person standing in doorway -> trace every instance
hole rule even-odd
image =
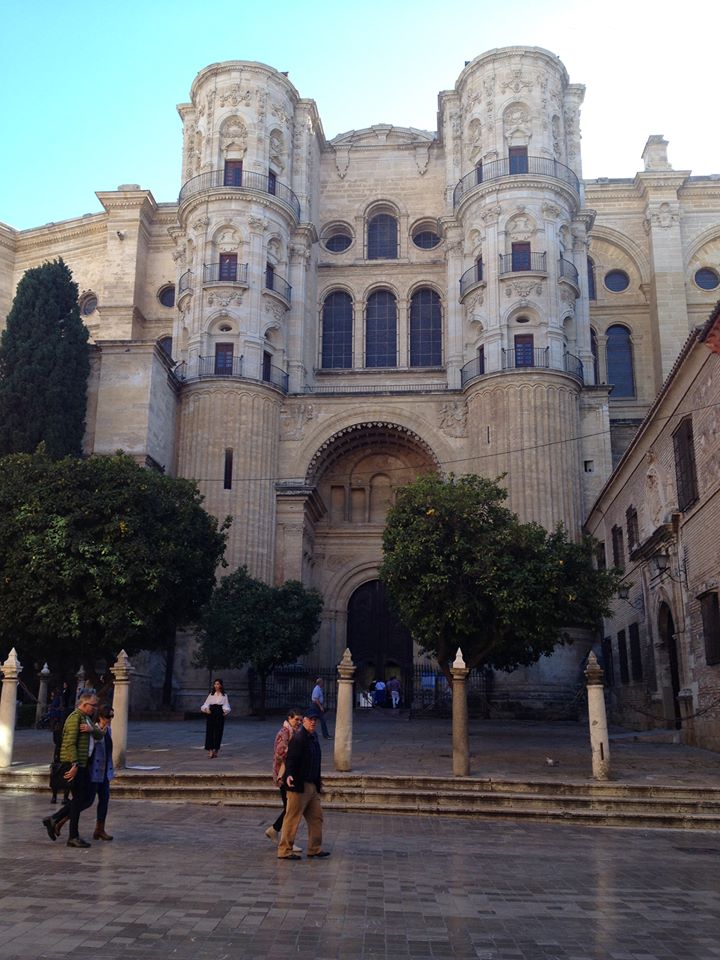
[[[316,724],[321,715],[315,706],[310,706],[302,720],[302,725],[290,740],[286,759],[285,780],[287,788],[287,809],[283,824],[277,855],[279,859],[300,860],[301,856],[293,851],[294,842],[301,817],[305,818],[308,830],[307,858],[322,858],[330,856],[329,852],[322,849],[322,837],[323,815],[320,797],[322,790],[321,767],[321,749],[315,730]]]
[[[325,717],[326,710],[325,706],[324,685],[323,677],[317,677],[315,683],[311,696],[312,705],[317,709],[323,737],[326,739],[331,739]]]
[[[207,715],[206,727],[205,748],[208,752],[210,758],[217,758],[223,735],[225,718],[231,710],[227,696],[224,691],[222,680],[215,678],[211,691],[202,706],[200,711]]]

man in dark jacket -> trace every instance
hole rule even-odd
[[[321,768],[321,749],[315,730],[321,712],[314,706],[310,706],[303,717],[302,725],[289,740],[284,780],[287,790],[287,808],[277,854],[279,859],[300,860],[302,856],[292,851],[301,816],[305,818],[308,831],[307,857],[327,857],[330,853],[322,850],[322,832],[323,816],[320,797],[322,791]]]

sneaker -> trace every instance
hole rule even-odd
[[[301,854],[303,852],[301,848],[295,845],[293,845],[292,852]]]
[[[280,834],[273,828],[275,827],[269,826],[264,832],[266,837],[274,843],[278,845]]]

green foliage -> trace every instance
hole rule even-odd
[[[62,259],[28,270],[20,281],[0,344],[0,456],[11,453],[32,452],[44,441],[48,457],[55,459],[68,455],[80,457],[85,423],[87,384],[89,373],[88,332],[80,316],[77,285],[73,282],[71,272]]]
[[[250,663],[261,679],[263,695],[261,710],[263,715],[265,681],[276,667],[293,663],[301,656],[310,652],[315,644],[314,637],[319,627],[323,603],[321,595],[316,590],[308,590],[299,581],[287,581],[279,587],[273,587],[250,576],[244,566],[223,579],[215,590],[202,618],[196,664],[213,670],[217,668],[238,668]]]
[[[20,454],[0,459],[0,650],[16,645],[20,653],[54,665],[88,663],[94,658],[115,657],[122,647],[129,653],[166,644],[168,631],[193,619],[210,597],[225,544],[225,528],[203,510],[199,492],[192,481],[175,479],[141,468],[127,455],[81,459],[50,460],[42,449],[34,455]]]
[[[428,475],[403,488],[389,513],[383,540],[385,558],[380,572],[402,620],[425,651],[435,656],[446,674],[459,646],[469,667],[484,665],[506,670],[532,663],[553,651],[564,627],[596,628],[617,585],[616,571],[596,571],[592,564],[593,541],[588,537],[580,543],[571,543],[562,527],[550,534],[537,523],[523,523],[503,505],[507,493],[494,481],[476,476],[444,479]]]

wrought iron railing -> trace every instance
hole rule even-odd
[[[550,356],[549,347],[539,348],[534,348],[530,346],[518,345],[510,349],[501,348],[501,361],[503,370],[521,368],[549,368],[549,362]]]
[[[333,667],[325,669],[301,665],[290,665],[276,668],[266,680],[265,701],[265,710],[271,713],[284,713],[290,708],[305,709],[310,706],[312,691],[319,676],[324,679],[324,689],[325,709],[331,712],[336,709],[337,669]],[[261,691],[261,681],[255,670],[251,667],[248,671],[248,681],[251,711],[255,713],[259,711]]]
[[[564,368],[566,372],[578,378],[582,382],[584,382],[584,371],[582,362],[580,358],[568,352],[565,352],[564,357]]]
[[[566,351],[563,356],[562,363],[553,362],[550,353],[549,347],[539,348],[519,345],[511,349],[501,349],[501,370],[531,368],[562,370],[584,382],[584,374],[582,362],[578,357]],[[477,356],[466,363],[461,369],[461,388],[465,387],[472,381],[487,374],[501,372],[494,368],[488,366],[484,356]]]
[[[288,392],[289,376],[285,371],[274,365],[263,364],[259,370],[255,372],[248,369],[248,365],[244,360],[243,356],[233,357],[223,354],[213,357],[199,356],[189,363],[184,361],[175,368],[175,376],[181,381],[215,378],[240,379],[269,383],[278,388],[284,393]]]
[[[561,257],[558,262],[558,267],[559,277],[566,279],[573,283],[575,286],[579,286],[579,277],[577,269],[573,263]]]
[[[461,367],[461,385],[463,388],[470,382],[478,377],[485,375],[486,371],[486,365],[484,356],[477,356]]]
[[[315,394],[358,394],[391,393],[396,394],[418,392],[426,393],[433,392],[444,392],[449,389],[447,383],[438,381],[414,383],[394,383],[389,380],[382,383],[359,383],[345,384],[341,383],[305,385],[304,392]],[[322,370],[315,373],[327,372]]]
[[[558,161],[548,158],[530,156],[526,158],[504,158],[484,163],[481,168],[473,169],[460,180],[454,189],[453,200],[454,206],[458,205],[464,196],[479,186],[503,178],[515,176],[542,176],[561,181],[571,187],[574,192],[579,195],[579,180],[575,173],[568,167]]]
[[[206,283],[222,282],[247,284],[247,279],[248,263],[231,263],[221,262],[206,264],[203,267],[203,282]]]
[[[483,262],[478,262],[464,272],[460,279],[460,296],[461,298],[472,288],[479,283],[483,282],[484,278],[483,271]]]
[[[514,253],[498,255],[500,263],[499,270],[500,275],[518,272],[531,272],[542,273],[546,272],[546,252],[516,252]]]
[[[284,299],[287,303],[291,303],[291,295],[292,287],[285,279],[276,273],[270,273],[266,271],[265,284],[265,289],[269,290],[277,294]]]
[[[290,187],[273,177],[251,171],[234,172],[234,176],[226,176],[225,170],[221,169],[196,175],[184,183],[180,191],[178,202],[181,204],[191,197],[204,192],[218,188],[259,193],[273,196],[291,209],[296,219],[300,219],[300,203],[296,195]]]
[[[192,270],[188,270],[183,274],[182,274],[178,281],[178,292],[180,295],[191,288]]]

